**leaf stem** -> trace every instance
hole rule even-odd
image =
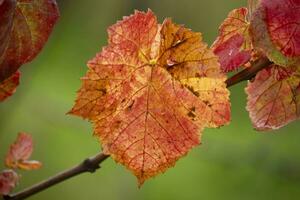
[[[83,173],[88,172],[92,173],[99,169],[102,162],[106,160],[109,156],[102,153],[99,153],[93,157],[88,158],[83,161],[79,164],[71,168],[59,173],[58,174],[32,186],[17,193],[5,196],[3,196],[3,200],[19,200],[27,198],[44,190],[52,186],[62,182]],[[226,82],[228,88],[239,83],[243,81],[249,80],[255,76],[257,72],[270,65],[272,63],[266,58],[262,58],[257,61],[253,63],[251,67],[245,69],[239,72],[230,78]]]

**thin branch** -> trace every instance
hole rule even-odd
[[[96,170],[100,168],[100,164],[110,156],[106,155],[102,154],[104,153],[100,153],[96,155],[96,156],[85,159],[83,162],[77,165],[50,178],[34,185],[24,190],[14,194],[6,196],[3,197],[4,200],[19,200],[27,198],[52,186],[62,182],[73,177],[83,173],[88,172],[92,173],[96,171]]]
[[[228,79],[227,79],[226,83],[228,88],[241,82],[244,81],[252,79],[259,71],[268,66],[273,63],[266,58],[264,57],[260,59],[259,59],[252,64],[251,67],[249,67],[241,71]]]
[[[34,185],[24,190],[14,194],[2,197],[5,200],[19,200],[24,199],[40,192],[52,186],[62,182],[80,174],[87,172],[93,173],[100,168],[100,164],[110,156],[100,153],[95,156],[86,159],[81,163],[79,164],[48,179]],[[266,58],[262,58],[257,61],[250,67],[243,70],[238,73],[230,78],[226,82],[228,88],[239,83],[243,81],[249,80],[255,76],[257,72],[270,65],[272,63]]]

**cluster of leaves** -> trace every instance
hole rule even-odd
[[[247,8],[236,9],[231,12],[220,28],[220,35],[213,46],[214,52],[219,56],[223,71],[226,72],[236,69],[244,64],[248,67],[247,62],[255,60],[260,57],[265,56],[274,63],[259,72],[253,80],[249,82],[246,91],[248,98],[247,109],[255,129],[263,131],[277,129],[300,117],[300,33],[300,13],[299,11],[300,1],[292,0],[261,0],[255,5],[255,9],[249,14]]]
[[[14,189],[18,182],[21,176],[17,174],[16,169],[27,170],[39,169],[42,165],[39,161],[31,160],[29,160],[33,151],[33,142],[32,138],[29,134],[23,133],[19,133],[17,138],[15,142],[11,145],[5,159],[5,165],[10,169],[7,169],[3,170],[0,174],[0,195],[6,195],[10,193],[12,189]]]
[[[267,68],[258,73],[255,79],[249,83],[246,89],[248,96],[248,101],[247,108],[250,113],[251,119],[255,128],[259,130],[268,130],[277,129],[299,118],[300,116],[300,27],[299,23],[300,19],[300,14],[299,9],[300,5],[300,1],[296,0],[261,0],[253,14],[250,25],[250,31],[252,38],[253,44],[259,53],[265,55],[274,63]]]
[[[226,85],[226,73],[252,67],[252,63],[263,57],[267,57],[272,63],[258,73],[254,79],[249,82],[246,90],[248,97],[247,108],[254,127],[258,130],[270,130],[277,129],[300,117],[300,19],[300,0],[260,0],[250,1],[253,9],[241,8],[233,10],[220,26],[219,35],[211,47],[203,42],[201,33],[194,32],[167,19],[160,25],[151,9],[146,13],[139,11],[108,28],[108,45],[88,63],[88,72],[83,78],[76,102],[70,113],[89,120],[93,123],[95,136],[101,141],[104,153],[112,156],[114,160],[124,165],[136,175],[141,186],[147,179],[165,171],[194,147],[201,144],[201,135],[204,128],[216,128],[230,123],[230,107],[229,92]],[[19,83],[20,72],[18,70],[22,65],[34,59],[44,46],[59,16],[58,9],[55,0],[0,0],[0,102],[12,95]],[[40,162],[28,160],[32,152],[32,140],[29,135],[21,133],[7,155],[5,162],[10,169],[0,173],[0,193],[5,195],[9,193],[19,180],[19,175],[12,169],[35,169],[40,167]]]
[[[4,100],[15,92],[16,88],[19,84],[20,73],[18,70],[22,65],[33,60],[42,49],[46,42],[59,16],[58,8],[55,0],[0,0],[0,102]]]
[[[201,143],[200,137],[204,127],[218,127],[228,124],[230,120],[230,109],[229,92],[226,87],[225,81],[227,72],[239,70],[241,66],[248,67],[259,58],[267,56],[273,63],[258,73],[254,80],[248,83],[246,90],[248,97],[248,103],[247,108],[254,126],[258,130],[276,129],[300,117],[300,71],[299,67],[300,45],[299,11],[300,1],[296,0],[261,0],[257,3],[251,0],[253,9],[241,8],[232,10],[221,26],[218,37],[210,49],[203,41],[201,34],[192,31],[167,19],[162,24],[158,23],[156,18],[152,11],[144,12],[136,11],[134,15],[127,17],[108,28],[108,45],[88,63],[88,72],[82,79],[82,86],[78,93],[76,102],[70,113],[89,120],[93,123],[95,136],[101,141],[104,153],[111,155],[114,160],[124,165],[136,175],[140,185],[147,179],[165,171],[169,167],[173,166],[178,159],[187,154],[190,149]]]

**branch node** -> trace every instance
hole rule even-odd
[[[88,158],[84,160],[82,164],[84,168],[84,170],[88,172],[93,173],[98,169],[100,168],[100,164],[98,163],[93,162],[93,160],[89,158]]]

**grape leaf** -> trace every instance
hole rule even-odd
[[[11,0],[3,0],[1,1],[0,2],[0,44],[0,59],[1,57],[1,56],[5,50],[8,42],[10,31],[12,27],[13,23],[13,19],[15,7],[15,1]]]
[[[300,28],[299,24],[300,18],[299,5],[300,7],[300,1],[290,0],[261,0],[257,8],[253,14],[251,21],[250,29],[253,43],[256,48],[267,55],[269,59],[278,65],[283,66],[288,66],[294,64],[299,61],[300,51]]]
[[[5,163],[7,167],[15,169],[16,168],[27,170],[39,169],[42,165],[39,161],[29,160],[28,159],[30,158],[33,151],[33,142],[32,138],[29,134],[23,133],[19,133],[17,139],[10,147],[9,151],[6,156]]]
[[[7,79],[0,83],[0,102],[4,101],[6,99],[10,96],[14,94],[16,90],[16,87],[19,85],[20,73],[18,70],[17,72]]]
[[[1,18],[0,27],[1,32],[0,35],[0,82],[6,79],[16,72],[19,67],[24,64],[31,61],[41,50],[45,44],[59,16],[58,8],[55,0],[4,0],[0,7],[0,20]]]
[[[256,76],[254,81],[248,83],[246,90],[248,97],[247,109],[250,113],[250,117],[255,128],[259,130],[267,130],[276,129],[280,128],[293,121],[300,118],[300,95],[299,91],[300,81],[300,73],[299,66],[282,67],[277,65],[272,64],[272,65],[265,69],[259,72]]]
[[[17,173],[13,170],[3,170],[0,174],[0,196],[3,195],[8,195],[16,186],[19,180],[19,177]]]
[[[163,24],[158,24],[157,20],[150,9],[147,13],[136,11],[134,15],[128,16],[108,29],[109,39],[109,44],[88,63],[89,69],[86,76],[82,78],[83,83],[74,106],[70,113],[90,120],[94,125],[94,134],[102,143],[104,153],[111,155],[114,160],[124,165],[136,175],[140,185],[147,179],[165,171],[169,167],[173,166],[178,159],[186,154],[192,148],[200,143],[201,130],[205,127],[218,127],[228,123],[230,119],[230,112],[229,93],[224,82],[226,77],[221,71],[217,58],[202,40],[201,35],[174,23],[169,19],[165,20]]]
[[[228,72],[233,71],[237,69],[248,62],[251,58],[251,51],[240,51],[240,49],[244,42],[244,37],[238,34],[233,36],[225,42],[218,46],[214,49],[214,53],[219,56],[219,60],[221,65],[224,72]]]
[[[251,54],[252,46],[251,39],[249,35],[249,23],[247,18],[248,12],[247,8],[242,8],[236,9],[230,12],[228,16],[221,25],[219,29],[219,35],[218,37],[212,46],[215,54],[219,56],[220,61],[222,70],[226,72],[232,71],[237,69],[241,66],[247,63],[251,58]]]
[[[273,43],[285,56],[290,57],[296,57],[300,56],[300,23],[299,25],[300,17],[300,11],[299,13],[300,1],[298,0],[262,0],[261,3],[265,10],[266,15],[265,21],[268,28],[268,32]]]

